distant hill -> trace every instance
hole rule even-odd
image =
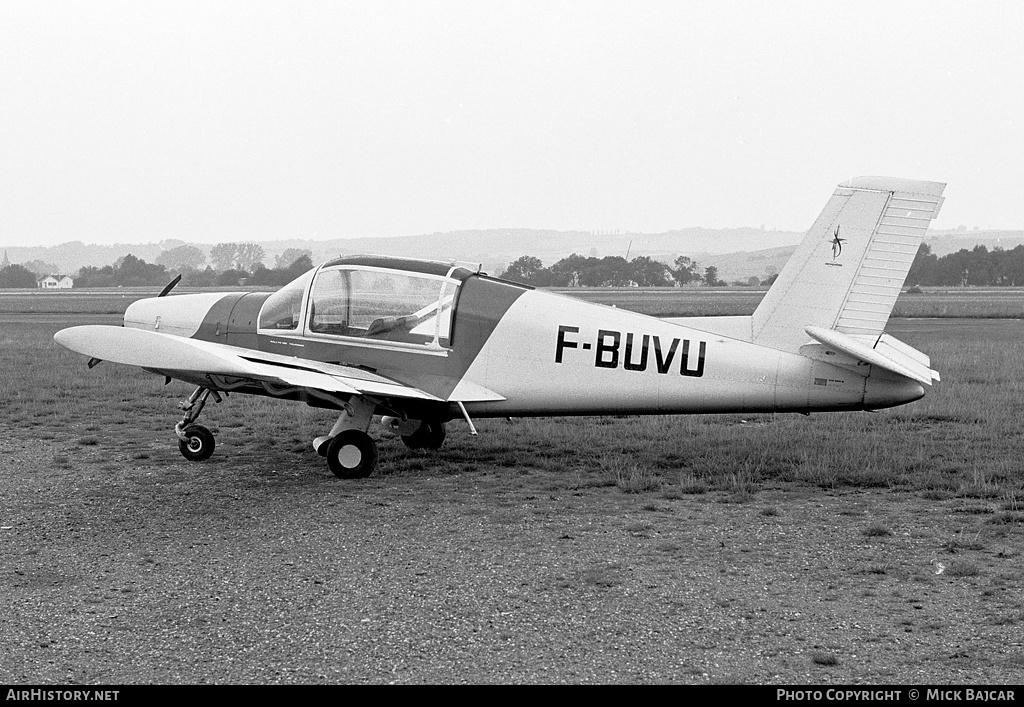
[[[645,255],[670,264],[681,254],[699,263],[702,269],[710,265],[717,267],[721,278],[729,282],[756,277],[763,278],[781,269],[804,233],[749,228],[727,229],[689,228],[654,234],[511,229],[472,230],[398,237],[317,240],[293,239],[260,242],[266,253],[265,264],[272,266],[276,256],[291,247],[312,250],[314,263],[347,254],[368,253],[424,258],[452,259],[481,263],[485,271],[497,274],[522,255],[536,256],[547,266],[573,253],[597,257],[617,255],[633,257]],[[62,273],[73,273],[83,266],[105,266],[130,253],[148,262],[154,262],[161,252],[180,245],[196,245],[208,255],[213,245],[192,243],[178,239],[146,244],[95,245],[72,242],[50,247],[1,246],[12,263],[24,263],[35,260],[55,264]],[[1009,249],[1024,244],[1024,231],[929,231],[926,241],[937,256],[980,245]]]
[[[496,229],[426,234],[417,236],[320,240],[294,239],[260,242],[266,253],[265,263],[272,266],[275,256],[291,247],[312,250],[314,263],[345,254],[367,253],[424,258],[453,259],[481,263],[487,272],[498,273],[522,255],[533,255],[549,265],[573,253],[597,257],[616,255],[633,257],[644,255],[669,263],[682,254],[704,265],[717,265],[722,277],[732,277],[733,263],[743,263],[744,257],[719,258],[727,254],[790,246],[798,242],[803,234],[755,229],[712,229],[692,228],[657,234],[620,233],[614,234],[566,231],[517,229]],[[21,263],[37,260],[55,264],[64,272],[75,272],[82,266],[107,266],[128,253],[152,263],[162,252],[184,244],[195,245],[209,255],[212,245],[189,243],[183,240],[169,240],[158,243],[138,244],[94,245],[72,242],[50,247],[6,247],[10,262]],[[748,273],[764,276],[761,256],[754,256],[756,272]]]
[[[74,241],[55,246],[45,247],[0,246],[0,254],[5,250],[11,263],[20,264],[38,260],[55,265],[61,273],[74,273],[84,266],[103,266],[112,264],[118,259],[130,253],[148,262],[152,263],[163,250],[159,244],[153,243],[141,245],[127,244],[99,245]]]
[[[1024,245],[1024,231],[971,230],[939,231],[930,230],[927,235],[925,241],[931,249],[932,253],[940,257],[964,249],[970,250],[977,245],[983,245],[989,250],[1000,248],[1010,250],[1020,245]]]
[[[705,254],[694,259],[701,265],[701,270],[708,265],[714,265],[718,270],[719,278],[729,283],[737,281],[745,281],[754,276],[763,279],[780,272],[795,250],[796,245],[790,245],[749,252],[741,252],[722,254]]]

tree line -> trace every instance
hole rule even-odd
[[[214,260],[218,268],[208,265],[204,269],[205,256],[197,247],[183,246],[168,251],[156,259],[161,262],[151,264],[130,254],[109,265],[100,267],[92,266],[82,267],[75,278],[75,288],[166,285],[174,273],[181,273],[183,285],[197,287],[250,285],[255,286],[282,286],[313,267],[310,252],[300,249],[290,249],[278,257],[275,268],[267,268],[262,261],[262,247],[258,246],[260,257],[256,260],[252,249],[237,249],[233,257],[223,256]],[[183,249],[192,251],[175,253]]]
[[[213,246],[210,256],[213,265],[206,265],[206,255],[200,248],[184,245],[163,252],[152,264],[129,253],[109,266],[84,266],[74,276],[75,288],[164,285],[177,273],[183,274],[182,284],[195,287],[252,285],[257,286],[282,286],[312,267],[312,253],[304,249],[290,248],[277,257],[274,269],[263,265],[265,254],[261,245],[249,243],[227,243]],[[692,285],[725,286],[714,265],[701,269],[698,263],[685,256],[678,256],[671,266],[644,255],[628,261],[620,256],[588,257],[572,254],[546,269],[538,258],[524,255],[515,261],[501,274],[503,278],[537,287],[660,286]],[[0,287],[35,287],[36,275],[22,265],[0,269]],[[775,276],[766,281],[750,278],[744,285],[769,284]]]
[[[933,254],[928,244],[921,244],[906,281],[907,286],[1024,286],[1024,246],[1018,246],[1010,250],[997,247],[990,251],[983,245],[978,245],[969,250],[965,249],[939,257]]]
[[[263,262],[266,256],[261,245],[250,243],[225,243],[214,246],[211,252],[212,265],[206,265],[207,257],[202,250],[194,246],[179,246],[161,253],[152,264],[130,253],[107,266],[85,266],[72,276],[76,288],[131,286],[163,286],[176,274],[181,274],[183,285],[195,287],[252,285],[257,286],[283,286],[313,267],[311,250],[291,248],[276,256],[274,268],[267,268]],[[56,266],[37,261],[22,264],[13,264],[0,268],[0,288],[35,288],[39,273],[58,273]]]
[[[601,259],[573,254],[546,268],[537,257],[523,256],[510,264],[500,277],[538,287],[657,286],[692,285],[723,286],[728,283],[718,279],[718,270],[712,265],[701,270],[697,263],[685,256],[679,256],[671,266],[643,255],[628,261],[623,257],[609,256]],[[906,286],[1024,286],[1024,245],[1008,250],[997,247],[991,250],[979,245],[940,257],[932,253],[930,246],[922,242],[906,279]],[[762,280],[754,277],[740,284],[751,286],[771,286],[778,274]]]
[[[714,266],[708,266],[701,272],[698,263],[685,256],[678,256],[671,266],[646,256],[640,256],[628,261],[622,256],[588,257],[573,254],[545,268],[541,260],[533,256],[524,255],[511,263],[500,276],[505,279],[537,287],[610,287],[639,286],[644,287],[701,284],[707,286],[722,286],[727,284],[718,278],[718,269]],[[758,281],[749,284],[762,284]]]
[[[74,277],[76,287],[155,286],[166,284],[176,273],[182,273],[185,286],[238,286],[242,283],[257,286],[282,286],[313,267],[311,251],[291,247],[276,257],[274,268],[267,268],[263,262],[265,254],[261,245],[249,243],[224,243],[213,247],[210,254],[211,266],[201,248],[186,245],[166,250],[152,264],[129,254],[110,265],[82,267]],[[620,256],[588,257],[573,254],[546,268],[537,257],[525,255],[512,262],[500,276],[506,279],[538,287],[665,286],[724,286],[715,266],[701,267],[687,256],[678,256],[671,266],[644,255],[628,260]],[[906,279],[907,286],[1024,286],[1024,245],[1008,250],[997,247],[989,251],[983,244],[937,258],[927,244],[922,243]],[[32,288],[36,286],[37,273],[23,265],[13,264],[0,268],[0,288]],[[771,284],[777,275],[763,280],[753,277],[741,284],[752,286]]]

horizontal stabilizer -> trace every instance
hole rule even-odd
[[[930,363],[927,357],[920,352],[888,335],[870,338],[876,343],[874,347],[851,336],[838,331],[809,325],[805,330],[806,334],[826,347],[825,353],[833,356],[831,362],[840,365],[847,365],[863,362],[883,369],[926,385],[930,385],[939,379],[939,374],[929,367]]]

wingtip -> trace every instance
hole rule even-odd
[[[75,331],[80,327],[70,327],[57,331],[53,336],[53,340],[58,344],[65,348],[73,350],[72,342],[75,338]]]

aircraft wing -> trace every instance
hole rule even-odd
[[[215,376],[256,381],[273,385],[304,388],[340,395],[365,394],[433,401],[441,399],[426,392],[362,369],[302,359],[133,328],[99,325],[84,325],[61,330],[53,336],[57,343],[73,351],[106,361],[136,366],[175,377],[183,373],[193,376]]]

